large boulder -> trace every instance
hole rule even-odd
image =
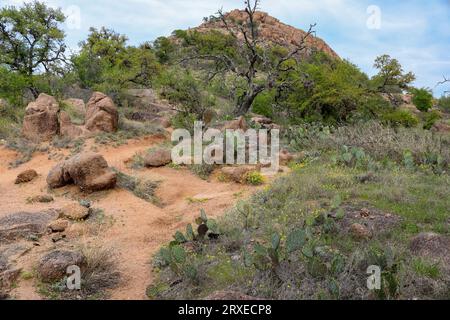
[[[74,111],[80,115],[85,115],[86,111],[86,106],[83,100],[81,99],[77,99],[71,98],[63,101],[63,103],[64,103],[74,110]]]
[[[59,105],[55,98],[46,94],[40,94],[38,98],[33,102],[29,103],[25,111],[22,133],[27,139],[38,142],[51,140],[55,135],[59,134],[59,120],[58,122]]]
[[[100,92],[95,92],[88,102],[87,106],[86,115],[86,119],[85,123],[86,129],[92,132],[109,132],[109,133],[117,131],[118,127],[118,122],[119,116],[117,108],[111,98]]]
[[[144,158],[144,165],[147,167],[161,167],[167,165],[172,161],[171,156],[171,150],[159,149],[147,154]]]
[[[59,118],[60,124],[60,135],[66,137],[68,137],[72,139],[75,139],[82,136],[86,133],[86,131],[83,127],[73,124],[70,117],[68,113],[67,113],[63,111],[60,114]]]
[[[43,282],[54,282],[62,279],[67,273],[67,268],[70,266],[77,266],[82,270],[86,265],[86,258],[80,252],[70,251],[58,250],[49,253],[40,259],[37,269],[37,271],[40,277]]]
[[[226,122],[223,127],[222,129],[223,131],[228,130],[243,130],[244,132],[248,130],[248,126],[246,121],[244,117],[242,116],[237,119],[230,121]]]
[[[80,187],[82,191],[92,192],[114,188],[117,180],[116,173],[112,171],[105,159],[99,154],[91,152],[84,153],[80,153],[69,159],[56,165],[49,173],[47,178],[47,182],[50,188],[59,188],[72,183]]]
[[[55,210],[49,210],[47,211],[31,213],[27,212],[19,212],[0,218],[0,242],[4,242],[13,241],[21,239],[31,239],[40,237],[45,234],[48,224],[59,217],[59,213]]]

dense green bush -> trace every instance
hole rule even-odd
[[[419,89],[415,89],[412,91],[413,95],[412,103],[413,101],[413,103],[417,108],[418,109],[423,112],[427,112],[429,109],[433,107],[433,97],[432,93],[429,89],[423,88]]]
[[[395,127],[399,126],[408,127],[406,128],[416,127],[419,123],[419,119],[413,114],[409,111],[405,110],[395,110],[395,111],[387,113],[383,116],[383,120]]]
[[[434,110],[426,113],[424,117],[424,129],[429,130],[433,127],[436,122],[442,118],[440,113],[438,111]]]

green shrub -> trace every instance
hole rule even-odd
[[[430,130],[434,125],[437,121],[441,119],[441,116],[439,112],[434,110],[430,112],[427,112],[424,117],[424,129],[426,130]]]
[[[383,116],[383,120],[395,127],[401,126],[406,127],[408,128],[415,127],[419,124],[419,120],[415,115],[410,112],[406,110],[398,110],[388,113]]]
[[[274,101],[274,94],[271,92],[265,92],[261,94],[254,100],[252,107],[252,111],[257,114],[265,116],[271,118],[273,117],[274,113],[272,106],[272,105]]]
[[[416,89],[412,91],[413,95],[413,99],[412,100],[413,103],[417,108],[418,109],[423,112],[427,112],[433,105],[433,96],[430,90],[425,88],[420,88],[422,89]]]
[[[205,164],[206,163],[199,165],[194,164],[189,167],[192,173],[193,173],[199,177],[204,180],[207,180],[213,172],[215,168],[215,165]]]
[[[244,180],[246,184],[257,186],[258,185],[262,185],[264,182],[264,178],[261,174],[260,172],[256,171],[251,171],[253,172],[249,172],[245,175]]]

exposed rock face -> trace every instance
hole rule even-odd
[[[153,152],[152,152],[145,156],[144,161],[145,166],[148,167],[160,167],[164,166],[168,164],[172,161],[171,156],[171,150],[159,149]]]
[[[6,217],[0,218],[0,241],[12,241],[20,239],[30,239],[34,237],[39,237],[45,234],[48,224],[52,221],[58,218],[59,215],[57,211],[53,210],[49,210],[41,212],[31,213],[24,212],[14,213]]]
[[[230,121],[226,123],[225,124],[222,130],[241,130],[246,131],[248,130],[248,126],[244,117],[242,116],[238,118],[238,119]]]
[[[37,271],[42,281],[47,282],[52,282],[60,280],[66,275],[67,269],[71,265],[78,266],[81,270],[86,264],[86,260],[84,256],[79,252],[67,251],[57,250],[59,251],[54,251],[46,255],[41,259],[37,268]]]
[[[432,128],[433,131],[437,132],[446,133],[450,133],[450,124],[448,124],[442,121],[438,121],[440,122],[435,123],[433,127]]]
[[[248,173],[256,170],[255,167],[249,166],[240,166],[236,167],[225,167],[221,169],[222,174],[228,179],[234,182],[238,183],[242,183],[244,179],[246,174]]]
[[[109,132],[109,133],[117,131],[118,125],[118,119],[119,117],[117,108],[111,98],[100,92],[95,92],[89,101],[87,105],[86,116],[86,129],[92,132]]]
[[[101,155],[90,152],[78,154],[67,160],[56,165],[49,173],[47,178],[47,182],[50,188],[59,188],[72,183],[80,187],[81,190],[91,192],[114,188],[116,184],[116,175],[108,166],[107,162]]]
[[[51,140],[53,136],[57,135],[59,132],[59,123],[58,118],[59,106],[55,98],[46,94],[40,94],[37,100],[30,103],[26,108],[22,132],[27,139],[38,142]]]
[[[16,179],[15,184],[21,184],[30,182],[38,176],[37,172],[35,170],[31,169],[29,170],[27,170],[19,174]]]
[[[77,113],[81,115],[85,115],[86,111],[86,106],[83,100],[81,99],[77,99],[71,98],[63,101],[66,104],[72,107]]]
[[[73,124],[71,120],[69,115],[65,112],[63,110],[60,114],[59,118],[60,124],[60,132],[61,136],[65,136],[74,139],[84,135],[86,131],[83,127]]]
[[[264,12],[256,12],[254,19],[259,25],[259,31],[263,44],[268,45],[279,45],[291,49],[298,44],[306,33],[304,31],[285,24]],[[339,58],[339,56],[320,38],[313,36],[307,39],[306,43],[308,51],[317,51],[326,53],[332,57]],[[224,32],[227,30],[221,21],[209,21],[194,29],[200,32],[211,30],[218,30]],[[235,9],[225,15],[228,21],[233,21],[241,22],[246,20],[247,16],[244,11]]]

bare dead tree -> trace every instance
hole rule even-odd
[[[443,85],[447,83],[450,83],[450,79],[448,79],[444,76],[443,75],[443,80],[439,82],[438,82],[437,86]],[[446,90],[445,92],[444,90],[444,94],[446,94],[450,93],[450,90]]]
[[[237,117],[246,114],[250,109],[257,96],[263,92],[279,86],[284,87],[289,86],[288,80],[281,81],[280,76],[284,73],[294,70],[295,66],[298,62],[298,57],[308,48],[307,39],[315,34],[314,28],[317,24],[311,24],[308,30],[301,38],[295,46],[290,52],[274,60],[269,57],[269,49],[262,44],[259,32],[259,24],[255,17],[259,8],[260,0],[246,0],[244,12],[245,17],[243,21],[237,21],[233,20],[221,10],[218,11],[216,19],[221,22],[227,33],[234,39],[237,44],[236,48],[237,54],[233,57],[225,53],[215,54],[194,54],[183,59],[183,61],[192,60],[192,59],[210,61],[213,65],[212,69],[208,73],[208,79],[211,80],[220,74],[231,73],[235,75],[239,83],[245,83],[245,88],[242,93],[237,98],[237,104],[234,112]]]

